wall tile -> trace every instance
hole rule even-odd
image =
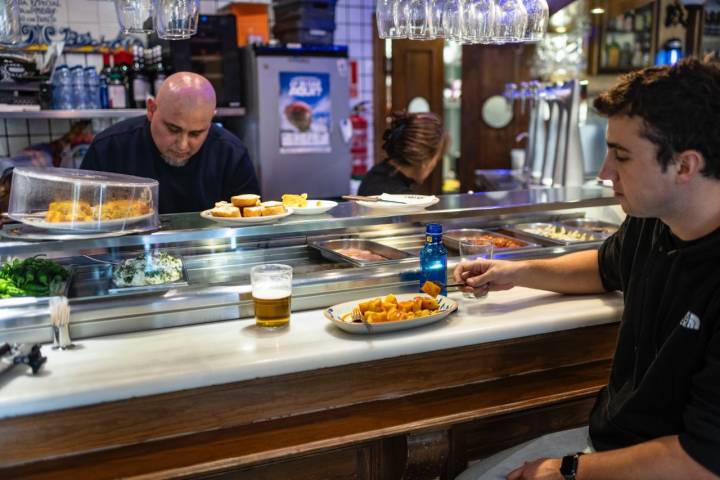
[[[0,136],[2,136],[6,135],[6,120],[1,118],[0,118]]]
[[[98,16],[97,23],[100,24],[105,23],[109,23],[113,19],[117,20],[117,15],[114,4],[113,0],[97,0],[98,12]]]
[[[30,144],[32,145],[36,145],[42,143],[47,143],[51,141],[49,135],[34,135],[32,136],[31,137]]]
[[[19,153],[29,145],[28,138],[24,136],[18,137],[8,137],[9,147],[9,155],[11,156],[15,155]]]
[[[49,134],[49,120],[34,119],[30,119],[29,122],[29,132],[32,134]]]
[[[7,131],[8,135],[23,135],[27,133],[27,125],[26,120],[22,119],[8,119],[7,122]]]
[[[1,157],[5,157],[9,156],[6,140],[6,137],[0,137],[0,155]]]
[[[70,22],[91,22],[95,23],[98,22],[98,2],[95,0],[66,0]]]
[[[53,137],[57,137],[60,136],[69,130],[70,124],[68,120],[54,119],[50,121],[50,126],[52,133]]]

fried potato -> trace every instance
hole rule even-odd
[[[436,300],[425,296],[417,296],[412,299],[403,301],[398,301],[396,295],[389,295],[372,299],[359,303],[358,307],[368,323],[378,323],[408,320],[432,315],[438,312],[440,308]],[[349,316],[350,313],[343,315],[343,318]]]
[[[436,297],[441,291],[441,287],[433,282],[429,281],[426,281],[421,288],[422,291],[432,297]]]

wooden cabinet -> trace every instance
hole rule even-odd
[[[611,9],[602,14],[591,15],[593,30],[588,67],[591,74],[611,74],[622,73],[654,64],[654,60],[657,49],[658,11],[660,7],[658,2],[645,3],[623,11],[617,8]]]

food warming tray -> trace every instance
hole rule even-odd
[[[515,251],[541,247],[540,245],[526,240],[506,235],[496,232],[480,229],[462,228],[464,229],[448,230],[443,236],[443,242],[447,247],[455,250],[459,250],[459,240],[462,238],[473,238],[483,236],[489,236],[499,238],[508,239],[521,245],[518,247],[495,248],[498,250],[513,250]]]
[[[607,222],[591,219],[579,218],[581,219],[571,219],[563,220],[559,222],[566,226],[576,228],[580,228],[594,232],[604,236],[609,236],[616,232],[619,228],[619,225]]]
[[[333,261],[346,262],[359,266],[378,265],[397,262],[398,261],[414,257],[411,254],[376,242],[364,239],[336,239],[332,240],[316,241],[310,243],[309,246],[318,250],[326,258]],[[346,249],[348,248],[354,248],[368,251],[386,258],[386,260],[364,260],[351,257],[338,252],[337,249]]]
[[[579,228],[572,227],[556,222],[536,222],[534,223],[527,223],[512,225],[506,228],[509,231],[513,231],[525,236],[547,242],[563,245],[578,244],[578,243],[602,241],[605,237],[595,232]],[[565,232],[572,235],[584,236],[582,238],[558,238],[540,233],[532,232],[539,229],[547,229],[558,234]]]

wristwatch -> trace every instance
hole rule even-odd
[[[584,452],[579,452],[572,455],[567,455],[563,457],[561,463],[560,472],[564,480],[576,480],[576,476],[578,469],[579,458]]]

